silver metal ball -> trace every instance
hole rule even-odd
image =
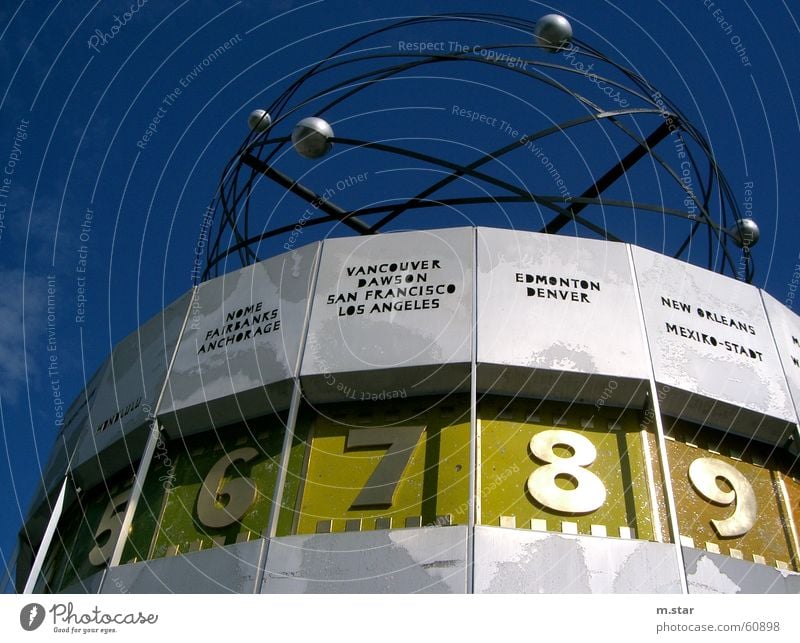
[[[760,231],[755,221],[750,218],[741,218],[735,224],[728,229],[728,232],[737,246],[741,248],[747,246],[749,249],[756,245],[760,237]]]
[[[260,109],[256,109],[251,112],[248,117],[248,125],[250,129],[259,133],[263,133],[269,129],[272,123],[270,115],[264,110]]]
[[[323,119],[316,117],[308,117],[303,119],[295,126],[291,138],[294,149],[302,156],[309,159],[316,159],[325,155],[332,147],[330,140],[334,135],[331,125]]]
[[[543,47],[556,51],[571,40],[573,33],[572,28],[568,20],[563,16],[556,14],[548,14],[538,19],[535,25],[534,34],[537,44]]]

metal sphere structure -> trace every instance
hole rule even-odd
[[[563,46],[571,40],[573,33],[571,25],[565,17],[557,14],[548,14],[538,20],[534,29],[534,35],[537,41],[541,46],[553,49],[554,51]]]
[[[260,133],[266,132],[271,127],[271,117],[265,110],[257,109],[251,112],[248,117],[248,125],[251,130]]]
[[[211,205],[215,215],[200,282],[272,254],[285,237],[320,238],[333,227],[368,236],[405,226],[434,227],[454,217],[464,221],[551,233],[630,241],[750,282],[754,274],[753,255],[745,250],[743,271],[737,253],[739,234],[732,222],[742,219],[737,200],[704,135],[666,94],[638,73],[572,35],[568,20],[552,14],[535,21],[497,14],[462,13],[417,17],[387,23],[342,45],[323,60],[297,73],[266,107],[272,121],[266,136],[263,119],[228,161]],[[446,41],[448,26],[475,33],[475,40]],[[288,146],[316,164],[294,167]],[[376,164],[382,168],[367,181],[356,179]],[[312,206],[298,219],[298,203]]]
[[[731,228],[729,233],[737,247],[742,248],[751,248],[756,245],[760,238],[760,231],[758,226],[754,220],[750,218],[744,218],[738,220]]]
[[[333,130],[329,123],[319,117],[307,117],[300,121],[293,130],[291,139],[295,150],[303,157],[311,160],[320,158],[329,152],[332,147],[331,140],[334,136]]]

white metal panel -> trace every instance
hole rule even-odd
[[[187,322],[158,414],[172,434],[179,430],[184,435],[235,421],[250,414],[263,414],[282,409],[288,404],[287,387],[280,388],[278,394],[269,386],[291,379],[295,373],[315,260],[320,244],[315,243],[263,261],[201,284],[193,298]]]
[[[117,344],[91,404],[90,427],[78,443],[73,469],[81,467],[81,475],[91,476],[83,483],[90,484],[136,462],[144,445],[145,432],[143,428],[152,414],[163,386],[184,322],[191,293],[186,293]],[[102,471],[96,468],[102,465]]]
[[[634,262],[656,379],[659,383],[711,400],[716,400],[785,421],[796,421],[789,393],[758,291],[754,286],[638,247],[633,247]],[[713,407],[694,406],[684,401],[685,412],[666,399],[667,412],[688,416],[714,412]],[[705,417],[694,417],[695,421],[704,421]]]
[[[795,313],[764,291],[761,292],[775,341],[779,357],[781,361],[797,414],[800,415],[800,317]]]
[[[680,593],[680,571],[673,551],[673,545],[636,540],[556,534],[509,528],[475,527],[475,593],[596,593]]]
[[[273,539],[270,544],[261,593],[465,593],[467,584],[467,526],[433,527],[293,536]]]
[[[64,416],[64,424],[56,440],[47,466],[43,474],[43,481],[46,489],[49,493],[61,482],[67,469],[68,463],[73,454],[85,431],[89,430],[90,417],[90,408],[98,387],[111,360],[107,358],[89,380],[86,386],[72,403]]]
[[[365,377],[359,385],[368,386],[374,372],[392,370],[394,383],[403,378],[402,368],[413,374],[411,384],[422,390],[429,375],[428,366],[437,370],[443,365],[468,364],[471,357],[471,332],[474,232],[472,228],[393,233],[353,238],[329,239],[324,243],[301,375],[305,377],[341,373],[363,373]],[[327,389],[334,389],[330,382],[318,382],[318,388],[306,385],[306,392],[323,396]],[[333,377],[334,384],[342,379]]]
[[[511,230],[479,228],[477,242],[478,363],[537,369],[537,378],[526,378],[522,389],[527,393],[562,397],[571,391],[558,391],[560,385],[575,385],[574,378],[554,379],[542,377],[542,371],[609,376],[603,379],[624,378],[646,380],[649,367],[639,317],[627,248],[624,244]],[[548,385],[547,390],[527,390],[538,383]]]

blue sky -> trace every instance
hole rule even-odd
[[[167,3],[127,0],[120,2],[2,3],[0,18],[0,179],[7,178],[0,238],[0,398],[3,444],[0,472],[0,550],[6,560],[57,431],[47,369],[52,352],[56,352],[67,401],[71,400],[117,342],[190,287],[194,242],[220,172],[245,135],[247,112],[272,101],[285,76],[321,59],[345,41],[393,16],[422,15],[430,11],[430,2],[199,2]],[[742,208],[751,182],[752,212],[761,229],[755,282],[784,302],[798,262],[797,205],[800,200],[797,154],[800,138],[796,52],[800,44],[799,11],[783,2],[760,3],[700,0],[672,3],[649,0],[544,3],[509,0],[501,8],[494,2],[436,2],[435,11],[497,11],[533,19],[556,10],[569,16],[578,37],[637,70],[681,106],[709,140]],[[466,162],[475,156],[463,142],[484,150],[503,145],[495,128],[433,118],[424,109],[450,110],[457,100],[472,108],[520,123],[534,113],[561,121],[559,102],[539,102],[536,94],[517,95],[507,108],[497,102],[507,88],[476,73],[475,82],[457,81],[458,98],[447,98],[451,85],[440,77],[387,83],[373,99],[382,106],[413,106],[415,118],[394,119],[389,111],[356,118],[351,106],[335,113],[337,135],[374,140],[393,128],[404,136],[432,136],[461,142],[428,142],[440,155]],[[361,160],[314,167],[302,159],[286,157],[287,173],[304,174],[318,188],[366,167]],[[582,189],[585,159],[608,153],[607,145],[577,137],[554,156],[567,166],[571,155],[581,160],[567,175]],[[668,239],[658,217],[637,221],[626,238],[658,250]],[[347,207],[374,200],[391,188],[392,175],[339,196]],[[407,220],[404,225],[492,224],[490,213]],[[476,42],[482,35],[474,25],[447,32],[445,40]],[[48,281],[54,290],[54,328],[48,336]],[[202,60],[226,42],[225,53],[206,66]],[[290,200],[280,217],[300,214],[303,208]],[[508,33],[505,43],[525,40],[525,34]],[[433,31],[422,30],[419,39],[433,39]],[[526,112],[519,101],[536,105]]]

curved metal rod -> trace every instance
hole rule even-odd
[[[521,24],[531,32],[535,26],[535,22],[502,14],[474,12],[467,13],[450,13],[434,14],[430,16],[418,16],[395,22],[362,35],[346,43],[333,52],[329,58],[340,54],[352,47],[370,38],[386,32],[417,24],[454,21],[462,21],[482,23],[497,24],[504,26],[510,26],[514,23]],[[325,61],[322,61],[297,80],[274,101],[271,107],[275,109],[277,114],[282,100],[284,106],[302,83],[316,74],[317,69],[323,65]]]
[[[717,225],[713,220],[703,204],[700,203],[693,191],[687,188],[680,179],[677,174],[672,168],[654,149],[650,149],[649,154],[675,181],[678,186],[686,192],[688,197],[692,199],[698,207],[713,235],[717,237],[718,242],[733,274],[736,274],[736,268],[732,257],[729,252],[726,244],[724,238],[720,238],[720,233],[728,234],[726,230]],[[640,145],[647,144],[627,129],[623,124],[619,123],[614,120],[613,123]],[[720,171],[716,176],[722,187],[724,178]],[[712,157],[709,157],[710,161],[716,164]],[[724,262],[723,267],[721,271],[724,270]],[[732,199],[732,195],[728,196]]]
[[[681,128],[700,148],[709,160],[709,179],[706,187],[694,159],[690,158],[703,197],[701,202],[657,153],[649,149],[652,156],[695,202],[703,220],[697,220],[679,253],[683,250],[703,222],[709,226],[709,243],[715,236],[725,258],[719,270],[724,272],[726,260],[735,275],[736,268],[727,248],[729,233],[712,219],[708,210],[715,180],[721,204],[722,226],[726,225],[727,206],[738,215],[738,209],[730,185],[713,157],[710,146],[700,132],[664,94],[659,92],[662,105],[658,105],[652,97],[656,89],[637,73],[618,64],[590,46],[573,39],[582,49],[576,52],[583,56],[598,58],[617,69],[643,92],[652,94],[648,97],[610,78],[604,81],[655,107],[655,109],[621,110],[609,113],[571,89],[537,72],[509,68],[506,64],[468,54],[426,56],[422,54],[373,54],[331,63],[330,59],[321,61],[293,83],[274,101],[269,111],[276,117],[277,123],[310,102],[349,86],[349,91],[333,100],[318,113],[323,113],[347,98],[389,77],[425,64],[463,60],[495,65],[511,71],[516,71],[564,92],[597,112],[583,122],[589,122],[607,118],[640,145],[641,140],[614,117],[636,113],[656,113],[676,119]],[[249,201],[253,183],[253,172],[241,192],[237,190],[238,173],[241,168],[241,153],[246,149],[263,150],[269,142],[263,135],[251,132],[228,163],[222,176],[214,210],[222,208],[218,234],[212,249],[207,246],[207,260],[219,253],[222,232],[229,224],[238,246],[249,241]],[[380,149],[430,162],[451,169],[450,175],[410,201],[393,207],[389,214],[370,228],[373,233],[407,209],[433,206],[425,205],[427,196],[462,175],[470,175],[513,192],[518,196],[501,198],[508,201],[531,202],[558,211],[556,203],[568,200],[547,201],[547,197],[532,194],[474,169],[522,144],[516,142],[465,167],[408,150],[350,139],[335,139],[336,142]],[[306,80],[314,76],[353,63],[392,57],[419,58],[396,66],[374,70],[340,82],[312,96],[284,114],[284,109]],[[499,14],[466,13],[462,14],[444,14],[416,17],[390,24],[358,37],[335,51],[334,56],[376,35],[417,24],[463,20],[489,23],[530,32],[536,22]],[[635,207],[637,203],[604,199],[583,200],[579,197],[568,202]],[[527,61],[535,66],[589,76],[586,72],[554,63]],[[692,218],[687,212],[649,205],[646,209]],[[243,236],[239,230],[239,216],[235,213],[242,198],[245,198]],[[271,160],[288,141],[288,136],[268,151],[267,159]],[[567,216],[601,234],[608,234],[605,230],[571,216],[567,209]],[[530,48],[536,45],[517,44],[485,46],[496,48]],[[747,251],[746,262],[747,273],[752,273],[753,262]],[[347,214],[364,213],[375,209],[360,209]],[[531,136],[522,138],[523,144],[536,139]],[[353,81],[370,79],[354,87]],[[246,249],[250,256],[256,256],[251,249]],[[328,218],[324,217],[314,223],[321,223]],[[223,256],[230,255],[230,248]]]
[[[314,70],[305,76],[307,77],[340,66],[360,61],[385,57],[403,57],[416,56],[424,59],[420,61],[408,63],[390,69],[374,70],[354,78],[361,79],[384,73],[380,78],[374,78],[366,85],[374,83],[388,75],[396,73],[420,64],[427,64],[444,60],[472,60],[478,62],[492,64],[507,68],[505,64],[498,61],[490,61],[480,57],[474,58],[468,55],[471,51],[447,55],[426,56],[422,54],[375,54],[341,61],[325,66],[324,62],[316,66]],[[575,92],[564,86],[538,74],[534,75],[529,73],[533,78],[549,84],[566,92],[573,97],[583,98]],[[560,69],[569,72],[587,76],[585,72],[561,65],[531,61],[534,64]],[[510,45],[492,45],[492,47],[498,48],[524,47],[529,48],[535,45],[527,45],[514,44]],[[333,90],[329,88],[311,97],[307,103]],[[333,86],[335,90],[350,83],[355,79],[350,79]],[[332,105],[352,94],[348,93],[345,97],[341,97],[326,107],[323,111],[327,110]],[[626,87],[607,78],[607,81],[629,91],[631,91]],[[652,100],[639,95],[643,100],[655,104]],[[358,91],[364,88],[363,85],[352,91]],[[341,48],[334,53],[340,53],[345,48]],[[633,74],[628,70],[624,70],[629,75]],[[388,30],[390,26],[378,31]],[[659,107],[659,112],[664,111]],[[299,106],[291,110],[295,111]],[[601,56],[594,56],[601,59]],[[599,108],[593,105],[597,110]]]
[[[309,189],[302,184],[250,154],[243,155],[243,161],[262,174],[273,180],[282,187],[301,197],[309,203],[329,214],[336,216],[349,227],[362,234],[371,234],[369,227],[352,213],[348,212]]]
[[[233,207],[229,210],[232,214],[232,218],[231,229],[236,228],[236,233],[239,237],[238,225],[239,215],[238,211],[241,198],[237,197],[233,203]],[[231,187],[233,193],[236,197],[238,190],[238,183],[240,172],[237,171],[234,175]],[[242,252],[245,254],[239,258],[245,266],[248,256],[255,257],[249,249],[245,248]],[[247,185],[246,185],[242,192],[247,191]],[[246,236],[246,228],[245,226],[244,236]],[[250,199],[246,199],[247,202]]]
[[[411,155],[408,151],[388,146],[382,146],[378,144],[371,144],[364,142],[355,141],[354,139],[333,139],[343,143],[360,144],[367,147],[373,147],[377,149],[382,149],[397,153],[405,153]],[[449,164],[433,157],[426,157],[424,160],[437,163],[449,167],[462,167],[455,164]],[[624,132],[636,140],[639,140],[631,133],[627,131],[627,128],[623,128]],[[487,178],[476,173],[472,175],[481,178]],[[685,189],[682,182],[678,179],[677,182]],[[422,155],[414,155],[418,158],[422,159]],[[686,190],[689,195],[691,196],[691,190]],[[658,108],[658,113],[662,113],[662,109]],[[288,140],[283,138],[282,142]],[[702,211],[705,208],[700,206]],[[660,164],[667,166],[663,162]],[[509,186],[504,186],[509,190]]]
[[[486,182],[526,197],[531,201],[552,209],[556,212],[563,213],[563,209],[553,205],[553,201],[546,201],[534,194],[524,190],[515,185],[502,180],[488,174],[471,169],[465,166],[423,153],[383,143],[363,141],[357,139],[333,137],[332,141],[342,144],[388,152],[426,162],[447,168]],[[406,203],[412,203],[416,200],[412,198]],[[358,214],[361,210],[354,210]]]
[[[373,143],[351,139],[334,139],[334,142],[372,148],[404,155],[441,165],[459,171],[465,171],[463,167],[438,158],[397,147],[378,143]],[[499,185],[510,190],[521,194],[520,200],[532,201],[558,211],[551,200],[521,191],[514,186],[479,172],[467,171],[466,174],[470,174],[476,177]],[[576,203],[590,203],[612,205],[612,200],[572,198],[569,202]],[[646,209],[667,213],[668,209],[662,207],[650,206]],[[668,213],[691,218],[687,213],[671,209]],[[263,141],[262,145],[269,142],[282,143],[288,141],[288,137],[285,138]],[[590,229],[604,236],[608,232],[589,225]],[[613,202],[614,205],[618,204],[628,207],[635,206],[634,202]],[[235,247],[242,247],[241,238]],[[355,212],[363,212],[363,210],[356,210]],[[583,224],[582,220],[577,221]],[[225,257],[230,253],[226,252]],[[552,201],[560,200],[556,198]],[[565,210],[565,214],[570,214]],[[214,264],[219,263],[214,260]],[[410,208],[415,206],[411,204]]]
[[[536,81],[545,83],[590,106],[596,111],[603,111],[603,108],[566,86],[541,74],[529,72],[523,69],[511,68],[504,62],[474,55],[470,50],[465,52],[443,53],[432,55],[409,53],[389,53],[369,54],[344,60],[337,60],[318,70],[315,75],[349,65],[373,60],[397,58],[419,58],[402,64],[371,70],[338,82],[309,97],[275,120],[275,124],[314,101],[348,86],[355,85],[359,91],[388,77],[419,66],[443,62],[456,62],[467,61],[496,66],[506,71],[521,73]],[[658,107],[654,100],[613,79],[596,74],[590,74],[570,66],[533,60],[524,60],[520,61],[536,67],[555,69],[587,78],[591,75],[611,86],[617,87],[651,105]],[[497,44],[485,46],[489,48],[506,49],[517,48],[530,48],[536,45]],[[323,113],[340,102],[351,96],[353,92],[340,97],[326,106],[319,114]]]
[[[617,63],[589,45],[572,38],[587,50],[593,52],[594,56],[619,70],[631,79],[635,83],[646,91],[651,91],[658,94],[663,99],[663,103],[673,112],[679,116],[683,128],[701,148],[714,169],[714,173],[720,183],[722,191],[729,200],[729,204],[736,215],[737,219],[741,218],[741,212],[726,177],[717,163],[711,147],[702,134],[685,115],[675,102],[670,99],[643,77]],[[727,226],[727,222],[723,220],[723,226]]]
[[[469,166],[463,166],[420,153],[389,145],[342,138],[334,138],[333,142],[362,146],[409,156],[418,160],[422,160],[444,166],[455,172],[398,208],[371,227],[371,231],[376,231],[407,208],[409,204],[426,197],[441,186],[462,175],[467,174],[494,184],[526,197],[573,220],[603,237],[618,240],[615,236],[587,221],[568,210],[556,206],[551,202],[545,202],[534,195],[515,186],[474,170],[478,166],[529,142],[581,124],[615,116],[637,113],[661,113],[660,110],[641,108],[631,108],[598,115],[589,115],[522,137],[494,153],[479,159]],[[260,145],[271,143],[285,143],[289,138],[281,138],[263,141]]]
[[[698,224],[703,223],[688,212],[655,204],[598,197],[593,198],[577,197],[565,197],[558,195],[531,195],[536,198],[529,198],[524,195],[496,195],[485,197],[459,197],[436,200],[422,201],[411,205],[409,209],[420,209],[441,206],[478,205],[494,203],[552,203],[556,202],[571,203],[582,203],[593,205],[643,210],[650,212],[668,215],[692,221]],[[365,216],[389,211],[395,206],[391,205],[381,205],[353,210],[353,213]]]
[[[418,65],[447,60],[470,60],[487,64],[492,64],[508,70],[506,65],[498,61],[488,61],[482,58],[467,57],[468,51],[462,54],[427,56],[419,54],[424,59],[418,62],[412,62],[388,69],[373,70],[354,79],[349,79],[320,92],[292,110],[293,111],[321,96],[347,85],[357,79],[367,78],[383,72],[383,75],[366,82],[324,107],[319,113],[323,113],[342,100],[389,76]],[[526,71],[514,69],[513,70],[555,87],[598,111],[602,110],[586,98],[561,84],[539,74],[532,74]],[[561,69],[568,72],[586,75],[585,73],[565,66],[546,63],[541,64]],[[362,59],[390,56],[400,56],[407,57],[414,54],[372,54]],[[345,61],[337,61],[336,66],[350,63],[358,59],[349,59]],[[671,115],[658,106],[658,111],[666,116]],[[645,101],[655,105],[655,101],[647,100]],[[326,71],[330,66],[319,71]],[[509,47],[507,44],[501,47]],[[628,87],[625,91],[630,91]]]
[[[693,220],[693,215],[683,211],[647,203],[596,198],[571,197],[566,199],[557,195],[535,195],[537,200],[521,195],[493,195],[495,196],[460,197],[437,200],[421,201],[410,205],[409,209],[426,209],[430,208],[510,203],[532,203],[538,200],[552,202],[560,200],[566,203],[578,202],[604,206],[643,210]],[[230,247],[215,260],[214,264],[221,262],[224,258],[240,250],[243,244],[255,244],[267,239],[294,230],[298,224],[291,223],[245,239],[240,243]],[[395,206],[389,204],[353,210],[352,213],[366,216],[383,213],[390,210]],[[304,228],[331,222],[342,222],[338,216],[328,215],[307,220],[303,225]],[[702,222],[694,219],[696,227]]]
[[[675,181],[678,185],[683,187],[689,197],[695,202],[704,218],[706,224],[715,236],[720,244],[724,257],[729,263],[731,270],[735,274],[736,270],[734,261],[728,250],[727,245],[720,239],[720,234],[727,234],[727,231],[723,229],[715,223],[705,208],[698,200],[695,194],[684,185],[677,174],[655,150],[651,149],[649,153]],[[621,124],[621,128],[626,129]],[[635,135],[631,134],[632,138]]]
[[[245,143],[243,143],[238,153],[229,159],[212,202],[214,206],[212,209],[215,215],[222,203],[222,211],[221,216],[225,218],[220,220],[218,225],[217,234],[213,244],[210,243],[206,245],[206,263],[208,263],[218,250],[219,245],[226,226],[226,221],[230,224],[234,237],[240,239],[238,229],[236,229],[235,220],[229,208],[225,207],[225,185],[231,181],[233,176],[238,174],[241,164],[233,164],[239,157]],[[242,265],[246,265],[245,261]]]
[[[295,229],[298,224],[294,221],[293,223],[276,228],[247,239],[229,247],[223,252],[215,257],[212,262],[207,265],[203,273],[202,280],[205,280],[213,267],[220,263],[227,257],[239,251],[245,245],[253,245],[269,238],[290,232]],[[341,220],[331,214],[325,216],[307,220],[302,227],[311,227],[320,224]]]
[[[512,150],[528,143],[582,124],[623,115],[627,115],[635,113],[652,113],[656,110],[644,108],[632,108],[630,109],[616,110],[599,114],[594,114],[578,118],[544,129],[532,134],[523,136],[511,143],[486,154],[464,167],[466,171],[470,171],[504,155]],[[442,179],[411,199],[413,200],[423,198],[444,187],[462,175],[464,171],[454,171],[451,175]],[[405,208],[401,205],[371,228],[376,231],[404,212]]]
[[[568,210],[559,207],[552,201],[542,199],[536,195],[492,176],[475,170],[470,167],[450,162],[446,160],[423,153],[387,144],[340,137],[334,137],[331,142],[388,152],[412,158],[448,168],[452,170],[459,175],[468,175],[495,185],[525,197],[564,216],[574,218]],[[566,122],[519,139],[505,148],[504,152],[526,144],[530,141],[597,119],[593,114]],[[605,235],[600,229],[579,217],[574,219],[598,234]],[[287,137],[281,137],[263,142],[283,143],[287,141]],[[407,204],[413,203],[428,196],[424,195],[407,200]],[[376,231],[380,222],[371,227],[372,232]],[[350,215],[359,213],[359,210],[353,210]],[[615,236],[612,240],[619,240]]]

